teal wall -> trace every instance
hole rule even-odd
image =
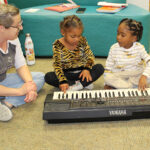
[[[8,3],[11,4],[12,4],[19,8],[26,8],[36,6],[47,4],[58,3],[63,3],[68,1],[64,0],[8,0]],[[97,5],[97,2],[102,1],[113,2],[120,3],[124,3],[127,1],[125,0],[74,0],[75,3],[79,5]]]

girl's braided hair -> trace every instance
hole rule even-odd
[[[143,28],[142,23],[132,19],[124,18],[126,19],[121,20],[120,24],[119,25],[123,23],[124,23],[128,26],[130,31],[132,31],[132,34],[136,36],[137,36],[137,41],[140,41],[142,37],[143,32]]]
[[[64,30],[69,28],[72,27],[79,27],[83,29],[83,25],[81,19],[80,21],[80,17],[79,19],[76,15],[70,15],[72,16],[68,16],[64,17],[64,20],[60,22],[60,29],[64,29]]]

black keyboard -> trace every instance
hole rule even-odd
[[[80,91],[68,92],[65,94],[62,92],[55,92],[52,94],[48,94],[45,99],[43,115],[43,119],[49,122],[50,123],[73,122],[91,121],[110,120],[122,120],[127,119],[142,118],[146,118],[150,117],[150,90],[148,87],[148,89],[144,91],[140,91],[136,89],[132,89],[112,90],[102,90],[84,91]]]

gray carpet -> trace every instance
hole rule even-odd
[[[57,89],[45,84],[43,88],[40,92],[36,101],[32,103],[21,106],[12,110],[14,117],[11,121],[7,122],[0,122],[0,150],[150,150],[150,119],[145,119],[124,121],[102,122],[81,123],[59,124],[49,124],[45,121],[42,120],[43,104],[47,93],[52,93]],[[52,66],[52,60],[46,58],[42,59],[37,58],[35,65],[29,67],[31,71],[41,71],[45,73],[53,69]],[[103,89],[103,77],[102,77],[94,83],[95,89]],[[105,64],[105,59],[96,59],[96,63],[100,63]]]

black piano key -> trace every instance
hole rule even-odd
[[[145,90],[146,97],[147,96],[149,96],[147,90]]]
[[[68,93],[66,93],[66,99],[68,99]]]
[[[74,94],[72,92],[72,99],[74,99]]]
[[[128,91],[128,94],[130,98],[131,96],[130,91]]]
[[[137,97],[138,96],[139,96],[137,91],[135,92]]]
[[[88,98],[88,94],[86,92],[86,100]]]
[[[109,96],[111,99],[111,92],[109,92]]]
[[[60,99],[60,92],[58,95],[58,99]]]
[[[113,91],[113,97],[115,97],[115,93]]]
[[[135,97],[134,91],[131,91],[133,97],[134,95]]]
[[[64,99],[64,92],[62,95],[62,99]]]
[[[123,97],[125,97],[125,93],[123,91],[122,93]]]
[[[92,98],[92,93],[90,93],[90,98]]]
[[[95,93],[95,98],[98,98],[96,91]]]
[[[82,97],[83,100],[84,98],[84,94],[83,92],[81,97]]]
[[[107,97],[107,92],[105,92],[105,96],[107,99],[108,95]]]
[[[118,90],[118,94],[120,98],[121,96],[121,94]]]
[[[101,93],[99,91],[99,97],[102,97]]]
[[[78,93],[76,93],[76,99],[78,99]]]
[[[144,96],[144,91],[142,89],[141,92],[142,96]]]

